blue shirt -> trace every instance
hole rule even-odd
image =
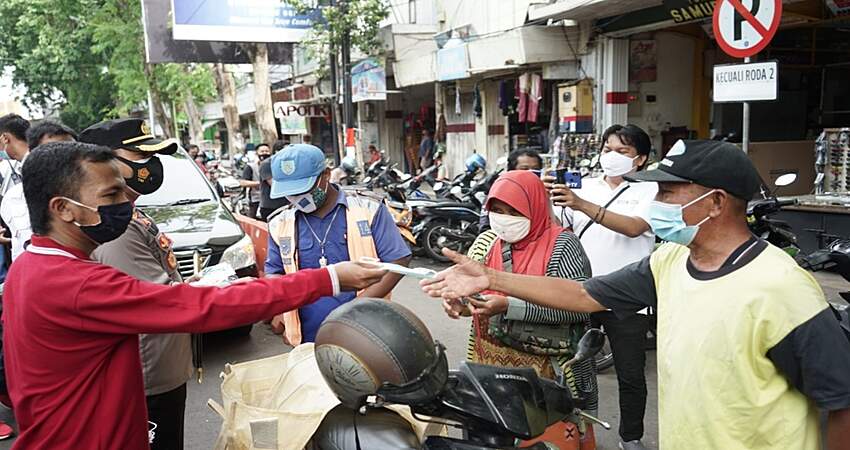
[[[297,246],[299,269],[314,268],[320,267],[321,248],[319,242],[310,230],[308,223],[321,240],[328,231],[328,237],[325,244],[325,256],[329,264],[350,261],[347,243],[347,223],[346,216],[348,205],[345,193],[340,189],[335,208],[322,218],[312,215],[296,212],[296,227],[298,234],[298,242]],[[391,215],[384,205],[380,206],[371,224],[371,231],[378,257],[381,261],[390,262],[412,255],[409,248],[401,236]],[[345,292],[336,297],[323,297],[311,304],[301,307],[299,311],[302,329],[303,342],[313,342],[319,327],[327,315],[335,308],[354,299],[356,292]],[[265,274],[283,274],[284,270],[278,245],[269,237],[268,252],[265,267]]]

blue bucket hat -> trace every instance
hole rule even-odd
[[[271,160],[271,165],[273,182],[270,197],[275,199],[305,193],[311,189],[327,166],[324,153],[318,147],[308,144],[294,144],[286,147],[273,156]]]

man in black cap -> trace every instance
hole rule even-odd
[[[151,445],[152,450],[175,450],[184,448],[184,417],[186,397],[186,383],[193,373],[191,335],[187,333],[171,334],[140,334],[139,341],[149,422],[156,424],[155,437]],[[120,119],[101,122],[81,132],[80,141],[110,147],[114,152],[127,187],[126,194],[129,200],[135,203],[139,196],[155,192],[163,184],[163,165],[156,154],[173,154],[179,148],[175,139],[161,141],[153,137],[142,119]],[[182,283],[172,246],[172,242],[142,210],[134,207],[133,216],[126,231],[118,238],[97,247],[92,254],[93,260],[115,268],[137,279],[160,284]]]
[[[654,233],[668,242],[647,258],[608,275],[593,278],[583,283],[553,278],[531,277],[492,271],[456,253],[445,251],[457,265],[422,284],[428,294],[445,298],[446,307],[458,312],[465,306],[458,299],[486,289],[521,298],[538,305],[583,312],[610,310],[624,318],[650,305],[658,311],[658,341],[659,447],[673,449],[821,449],[818,408],[829,412],[826,441],[828,450],[850,449],[850,346],[815,280],[781,250],[752,235],[746,224],[746,203],[759,191],[760,179],[749,158],[733,144],[715,141],[678,141],[656,169],[633,174],[634,181],[658,181],[659,191],[648,215]],[[484,302],[470,300],[472,309],[496,314],[504,300],[492,295]]]

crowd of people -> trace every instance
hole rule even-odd
[[[342,259],[258,280],[241,280],[225,288],[194,286],[180,276],[170,241],[134,203],[139,196],[155,192],[162,184],[164,175],[159,157],[178,151],[177,141],[156,139],[141,119],[123,119],[101,122],[77,134],[58,123],[45,121],[33,126],[17,115],[0,117],[0,148],[14,158],[2,206],[12,212],[6,218],[12,246],[19,240],[23,242],[4,280],[2,305],[4,397],[12,408],[19,428],[13,448],[29,449],[94,448],[133,449],[182,449],[186,383],[191,373],[191,351],[188,334],[238,327],[308,305],[321,298],[333,298],[384,282],[386,271]],[[0,429],[7,438],[13,430],[5,423]],[[149,437],[149,427],[156,427],[153,441]]]
[[[611,343],[619,388],[621,450],[642,450],[646,404],[645,349],[648,330],[657,327],[660,446],[666,449],[817,449],[824,441],[830,450],[850,449],[850,346],[815,281],[788,256],[750,233],[745,220],[746,203],[760,190],[760,179],[750,160],[735,145],[717,141],[679,141],[653,169],[647,171],[652,141],[640,127],[615,125],[604,132],[600,161],[603,176],[583,179],[582,188],[570,189],[544,171],[542,156],[528,149],[510,153],[507,171],[495,181],[484,204],[487,220],[467,256],[445,251],[455,265],[422,284],[424,292],[440,299],[449,318],[471,317],[468,360],[506,367],[531,367],[544,377],[557,379],[586,400],[586,411],[595,415],[600,400],[594,359],[570,364],[579,339],[589,327],[603,327]],[[344,190],[333,183],[324,151],[312,144],[279,142],[255,145],[257,160],[246,164],[239,185],[250,190],[248,215],[269,224],[268,252],[262,280],[240,280],[225,288],[198,287],[181,277],[170,240],[134,201],[159,189],[165,176],[161,159],[180,150],[176,140],[157,140],[140,118],[103,121],[78,133],[53,120],[32,124],[17,115],[0,116],[0,147],[9,157],[0,163],[3,277],[0,403],[12,408],[19,428],[14,448],[182,449],[187,380],[192,372],[191,334],[217,330],[268,320],[290,346],[314,341],[320,324],[334,309],[359,297],[388,298],[402,276],[356,262],[365,257],[407,266],[412,257],[380,195]],[[425,133],[419,153],[422,168],[439,161],[442,154]],[[208,166],[197,145],[188,147],[188,155],[206,171]],[[828,412],[824,436],[819,427],[819,411]],[[592,436],[592,426],[576,423],[583,436]],[[13,435],[12,427],[1,424],[0,439]],[[566,440],[568,424],[559,424],[558,431]]]

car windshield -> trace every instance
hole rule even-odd
[[[216,195],[206,178],[197,166],[184,151],[180,150],[173,155],[158,155],[163,165],[164,181],[161,187],[152,194],[142,196],[136,201],[137,206],[163,206],[205,202],[210,201],[217,201]]]

